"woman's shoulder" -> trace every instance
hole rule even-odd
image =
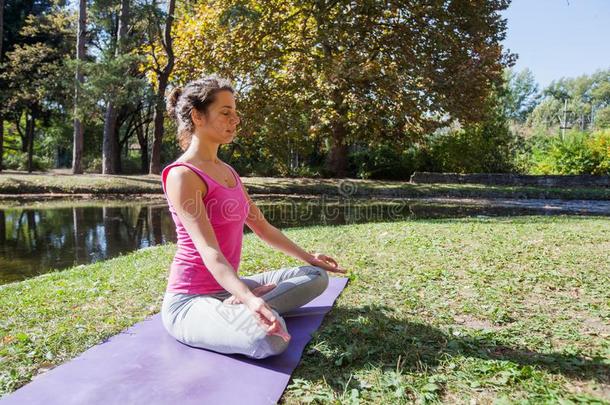
[[[179,161],[177,160],[163,169],[163,178],[165,183],[181,186],[183,185],[188,187],[192,186],[194,187],[199,186],[205,190],[208,186],[206,180],[202,175],[201,170],[191,163],[187,161]]]

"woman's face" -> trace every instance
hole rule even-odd
[[[215,101],[208,106],[208,112],[206,117],[204,114],[198,113],[193,115],[194,122],[196,127],[196,132],[205,139],[209,140],[215,143],[224,144],[232,142],[236,135],[237,125],[241,122],[236,108],[235,99],[233,93],[229,91],[221,91],[215,94]]]

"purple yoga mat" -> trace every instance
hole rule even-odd
[[[164,330],[159,313],[152,316],[86,351],[80,356],[37,377],[27,385],[0,399],[1,405],[18,404],[147,404],[274,404],[279,400],[307,344],[338,296],[347,284],[347,278],[330,277],[329,285],[325,292],[303,307],[284,315],[289,332],[292,338],[288,348],[280,355],[258,360],[239,355],[227,355],[187,346],[175,340]]]

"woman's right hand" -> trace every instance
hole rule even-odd
[[[268,304],[261,298],[253,295],[244,303],[252,313],[259,325],[270,335],[277,335],[281,337],[286,341],[289,341],[291,337],[287,332],[283,330],[280,321],[276,318]]]

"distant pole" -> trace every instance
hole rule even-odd
[[[562,140],[565,139],[565,131],[567,123],[567,99],[565,99],[564,102],[563,116],[562,133]]]
[[[568,113],[572,113],[573,112],[567,110],[567,97],[564,101],[563,113],[561,116],[559,113],[556,115],[560,122],[560,126],[561,132],[560,136],[562,140],[565,138],[565,130],[573,127],[569,126],[568,125]]]

